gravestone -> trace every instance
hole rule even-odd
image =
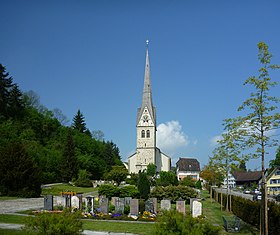
[[[53,196],[51,195],[47,195],[45,196],[44,197],[44,210],[52,211],[53,209]]]
[[[78,197],[76,196],[72,196],[71,201],[71,207],[74,208],[80,209],[80,201]]]
[[[87,196],[86,199],[85,207],[85,211],[88,212],[93,213],[94,207],[94,197],[92,196]]]
[[[190,210],[192,213],[193,203],[195,201],[197,201],[197,198],[190,198]]]
[[[79,209],[82,210],[83,204],[83,198],[82,194],[77,194],[77,196],[79,199]]]
[[[153,209],[154,209],[153,213],[156,214],[157,212],[157,198],[152,198],[148,199],[153,203]]]
[[[137,215],[138,217],[139,209],[139,200],[137,199],[131,199],[130,202],[130,214],[133,215]]]
[[[61,196],[57,196],[56,198],[55,196],[56,201],[56,205],[58,206],[62,206],[64,209],[65,205],[65,198]]]
[[[161,210],[170,210],[171,208],[171,203],[169,199],[163,199],[165,200],[161,200]]]
[[[123,198],[119,198],[116,200],[115,211],[117,213],[123,214],[124,213],[125,199]]]
[[[202,203],[198,201],[194,201],[193,204],[192,213],[192,217],[197,217],[201,215],[202,213]]]
[[[67,208],[71,208],[71,195],[70,194],[67,194],[63,195],[63,196],[65,200],[65,207]]]
[[[179,212],[184,214],[185,216],[185,201],[183,200],[180,200],[176,201],[176,210]]]
[[[132,197],[126,197],[124,198],[125,200],[125,205],[130,205],[130,199],[131,201]]]
[[[111,198],[112,205],[116,206],[116,201],[117,201],[119,197],[112,197],[112,200]]]
[[[100,200],[100,209],[101,213],[106,214],[108,213],[108,198],[104,197],[103,196]]]
[[[154,204],[153,203],[150,199],[146,201],[145,204],[145,211],[152,213],[154,213]]]

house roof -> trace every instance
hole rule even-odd
[[[200,164],[197,159],[193,158],[179,158],[179,159],[176,164],[176,168],[180,171],[200,171]]]
[[[242,172],[236,171],[232,173],[236,181],[242,182],[251,181],[257,181],[261,179],[262,175],[262,171],[246,172]]]
[[[269,173],[271,174],[267,174],[269,175],[265,178],[268,180],[274,175],[277,170],[280,170],[280,167],[276,167]]]

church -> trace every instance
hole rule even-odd
[[[129,173],[138,173],[143,170],[147,169],[148,164],[155,164],[157,167],[157,172],[164,171],[170,171],[171,165],[171,158],[165,154],[161,152],[159,148],[156,147],[156,109],[153,105],[152,98],[152,93],[150,73],[150,69],[148,49],[148,40],[147,42],[146,57],[145,70],[144,81],[144,85],[142,99],[142,104],[140,108],[139,107],[137,112],[136,129],[136,152],[128,157],[128,169]]]

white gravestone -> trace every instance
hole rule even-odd
[[[80,204],[80,201],[78,197],[77,196],[73,196],[72,198],[71,196],[71,204],[72,208],[74,208],[81,209],[79,208]]]
[[[197,201],[194,201],[193,204],[192,213],[192,217],[197,217],[201,215],[202,215],[202,203]]]

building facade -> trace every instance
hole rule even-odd
[[[144,81],[144,85],[142,99],[142,104],[140,108],[139,107],[137,112],[136,129],[136,152],[128,158],[128,169],[129,173],[137,173],[146,169],[147,169],[148,164],[155,164],[157,167],[157,172],[164,171],[170,171],[171,165],[171,161],[170,157],[160,151],[160,149],[156,147],[156,109],[153,105],[152,98],[152,92],[150,74],[150,67],[149,60],[148,47],[147,46],[146,55],[145,72]]]
[[[200,171],[200,164],[198,160],[193,158],[179,158],[179,159],[176,164],[176,172],[178,180],[182,180],[186,177],[189,177],[196,181],[200,179],[200,175],[199,177]]]
[[[280,167],[276,167],[267,177],[267,191],[269,195],[276,195],[280,194]]]

